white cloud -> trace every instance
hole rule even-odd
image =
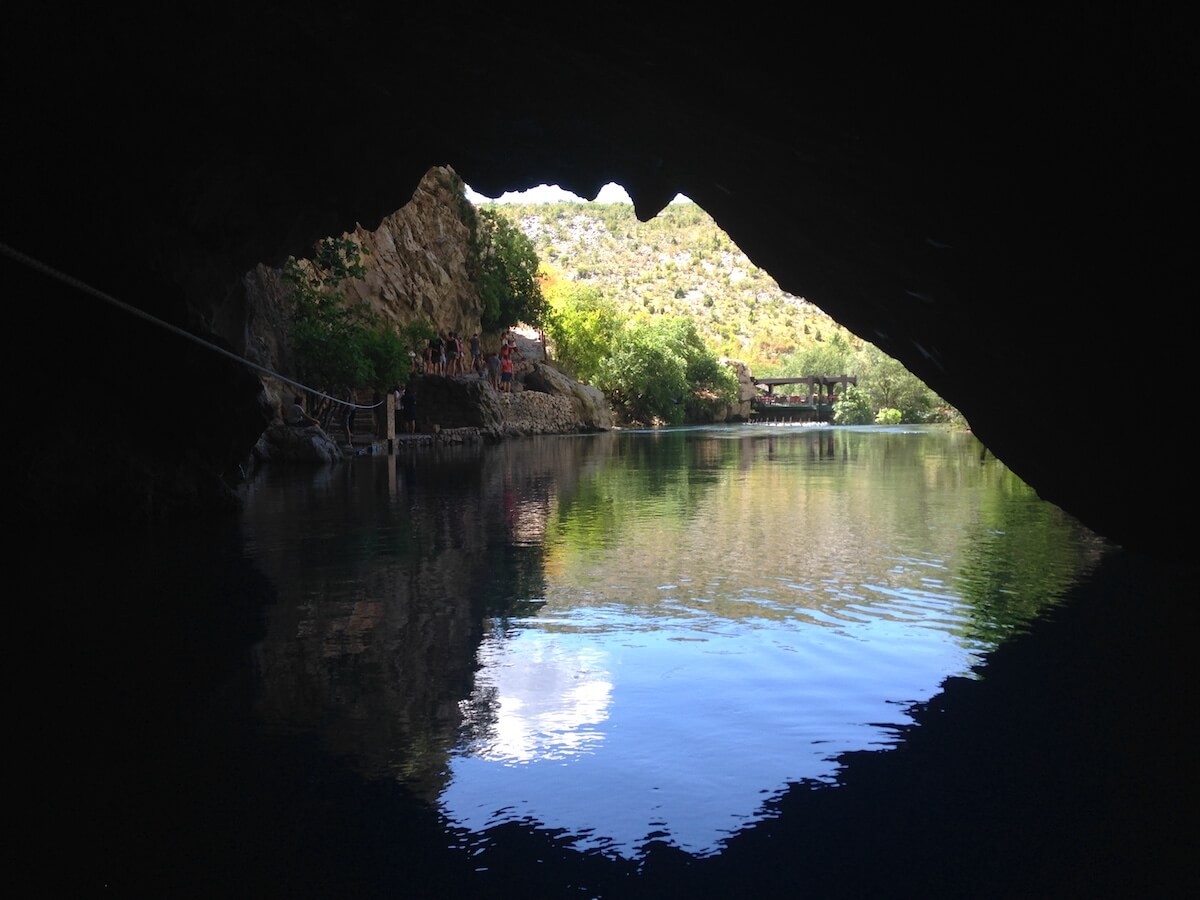
[[[583,198],[556,185],[543,184],[524,191],[517,192],[509,191],[496,198],[489,198],[477,192],[467,184],[465,193],[468,200],[476,205],[489,202],[534,204],[541,203],[572,202],[588,202]],[[615,183],[608,183],[599,190],[595,203],[632,203],[632,199],[623,187]],[[688,203],[693,201],[681,194],[677,194],[671,203]]]
[[[609,183],[601,188],[595,202],[608,203],[627,203],[632,204],[632,199],[623,187],[615,183]]]

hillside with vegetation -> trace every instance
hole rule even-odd
[[[848,374],[858,376],[859,388],[850,388],[840,406],[838,420],[846,423],[951,421],[961,419],[956,412],[893,359],[845,329],[808,300],[784,292],[768,274],[754,265],[703,209],[694,203],[673,203],[648,222],[639,222],[630,203],[557,202],[532,204],[487,202],[480,208],[507,218],[531,243],[539,258],[542,291],[548,304],[549,337],[577,343],[558,350],[586,381],[593,374],[601,381],[620,378],[620,366],[602,358],[605,347],[592,348],[580,362],[578,340],[612,339],[614,321],[638,330],[674,334],[676,343],[699,340],[716,356],[745,363],[756,377]]]
[[[756,374],[763,374],[779,363],[781,357],[840,332],[847,340],[853,337],[809,301],[784,292],[767,273],[755,266],[702,208],[693,203],[671,204],[648,223],[637,220],[631,204],[562,202],[546,204],[488,204],[509,218],[532,242],[542,263],[546,293],[553,294],[558,279],[593,288],[615,302],[619,311],[632,317],[681,316],[693,319],[699,332],[718,354],[747,363]]]

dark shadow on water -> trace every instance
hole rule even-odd
[[[683,895],[704,896],[715,884],[761,896],[868,897],[1179,897],[1195,895],[1196,784],[1194,747],[1189,737],[1191,665],[1179,637],[1194,634],[1195,608],[1183,598],[1195,590],[1196,569],[1174,568],[1117,552],[1040,627],[993,652],[979,680],[951,679],[931,702],[916,711],[916,722],[895,750],[845,754],[837,790],[794,787],[775,806],[776,817],[739,836],[720,857],[691,866],[678,883]],[[666,867],[660,885],[681,874]]]
[[[1116,551],[1043,622],[991,655],[980,680],[954,679],[927,705],[893,751],[848,753],[836,787],[796,785],[771,805],[774,814],[731,840],[720,855],[698,860],[665,845],[650,846],[644,859],[631,863],[573,851],[558,834],[510,823],[496,829],[473,851],[454,847],[434,812],[392,783],[369,782],[300,737],[258,735],[244,687],[263,607],[272,602],[271,588],[230,549],[224,603],[187,595],[187,574],[157,586],[152,569],[171,570],[170,559],[114,570],[85,549],[30,581],[14,620],[16,716],[9,724],[11,796],[29,796],[17,806],[14,875],[29,875],[49,893],[72,886],[71,896],[359,898],[387,897],[834,898],[1181,897],[1195,895],[1196,782],[1190,728],[1193,674],[1185,642],[1194,633],[1196,572]]]

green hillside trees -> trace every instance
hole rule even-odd
[[[623,326],[624,318],[618,311],[616,305],[592,286],[571,286],[567,290],[557,292],[549,301],[549,309],[545,318],[545,334],[557,365],[579,381],[595,383],[600,373],[604,358],[609,355]]]
[[[717,358],[692,319],[676,316],[635,316],[623,311],[595,286],[564,280],[552,269],[543,274],[549,306],[545,319],[545,336],[556,365],[577,379],[592,384],[605,393],[623,421],[647,424],[677,424],[712,412],[733,400],[737,387],[735,372]]]
[[[678,425],[684,422],[697,396],[716,406],[732,402],[736,389],[736,377],[730,368],[720,363],[708,348],[691,320],[679,317],[656,317],[642,320],[630,320],[618,333],[610,353],[602,359],[597,381],[624,421],[648,424]]]
[[[491,208],[477,209],[472,245],[471,273],[478,286],[483,305],[481,328],[486,332],[498,332],[517,324],[541,325],[546,305],[538,279],[539,258],[532,242],[508,219]]]

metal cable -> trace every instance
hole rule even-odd
[[[367,410],[374,409],[382,405],[383,401],[369,405],[361,405],[332,396],[282,375],[213,344],[185,330],[152,316],[140,309],[117,299],[77,279],[36,260],[0,241],[0,251],[14,260],[87,294],[91,295],[135,316],[167,330],[255,370],[293,386],[341,405]]]

